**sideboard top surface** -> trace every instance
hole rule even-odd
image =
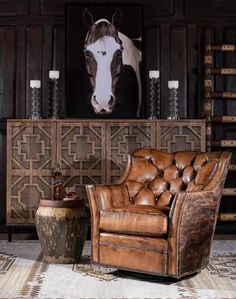
[[[158,119],[153,120],[149,119],[85,119],[71,118],[68,118],[64,119],[7,119],[7,122],[30,122],[34,123],[39,122],[57,122],[61,123],[82,122],[93,122],[98,123],[96,122],[107,123],[124,123],[129,122],[138,123],[136,122],[145,123],[150,122],[150,123],[154,122],[167,123],[171,124],[172,123],[189,123],[193,122],[198,123],[205,123],[205,119],[180,119],[176,120]]]

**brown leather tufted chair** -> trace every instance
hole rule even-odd
[[[191,151],[186,151],[174,153],[167,153],[153,149],[141,148],[128,155],[128,163],[123,175],[116,184],[108,185],[86,185],[91,211],[92,221],[92,261],[95,263],[128,270],[178,278],[201,270],[208,264],[210,249],[215,227],[220,200],[230,160],[230,152],[220,152],[202,153]]]

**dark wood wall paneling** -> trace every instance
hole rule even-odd
[[[144,9],[144,12],[145,16],[149,17],[164,16],[168,16],[173,15],[173,0],[128,0],[130,1],[124,0],[103,0],[105,1],[99,0],[91,0],[87,1],[81,0],[44,0],[43,2],[42,0],[42,5],[41,12],[42,10],[42,15],[47,15],[64,16],[65,10],[65,6],[68,2],[69,4],[76,3],[95,3],[122,4],[138,4],[143,5]]]
[[[6,195],[6,149],[6,124],[0,123],[0,199],[0,225],[3,223],[5,223],[6,215],[6,199],[5,201]],[[1,233],[1,228],[0,231]]]
[[[235,42],[236,34],[236,0],[118,0],[96,1],[91,0],[87,3],[109,3],[118,4],[131,3],[143,5],[144,19],[144,80],[146,84],[144,95],[148,100],[148,70],[153,69],[159,69],[161,74],[161,109],[163,119],[168,116],[168,103],[169,92],[167,86],[167,81],[173,79],[180,81],[179,97],[181,105],[180,110],[181,117],[195,118],[203,116],[202,86],[204,33],[207,29],[209,33],[209,39],[219,42]],[[65,29],[65,6],[69,3],[83,3],[87,1],[81,0],[0,0],[0,42],[1,46],[0,57],[0,119],[9,118],[27,118],[30,110],[30,96],[29,79],[42,79],[42,99],[43,117],[48,117],[49,101],[49,84],[48,73],[51,68],[59,69],[61,73],[60,85],[61,91],[61,97],[65,104]],[[5,182],[5,143],[5,130],[0,129],[0,176],[1,182]],[[3,209],[5,209],[5,188],[1,183],[0,192],[0,223],[4,223]],[[231,77],[226,81],[218,79],[217,84],[222,87],[226,84],[230,88],[235,88],[235,79]],[[219,102],[216,108],[220,111],[235,109],[235,104],[231,103],[227,107],[223,102]],[[234,58],[219,58],[218,63],[224,62],[229,65],[235,63]]]
[[[42,74],[43,70],[43,53],[42,49],[43,45],[43,30],[42,26],[31,26],[27,28],[26,33],[26,51],[27,55],[26,62],[26,85],[27,89],[26,102],[26,116],[30,115],[31,107],[31,91],[29,87],[30,79],[34,80],[41,79]],[[43,91],[46,84],[42,84],[42,91]]]
[[[236,2],[233,0],[185,0],[185,10],[186,16],[198,16],[196,17],[203,16],[207,17],[211,16],[216,17],[218,16],[221,17],[225,17],[230,16],[235,17],[236,13]]]
[[[11,26],[0,27],[0,42],[1,46],[0,57],[0,72],[1,76],[0,83],[0,90],[1,100],[0,115],[4,117],[8,116],[12,116],[14,112],[14,107],[15,85],[15,58],[16,54],[15,49],[15,27]]]
[[[0,16],[13,16],[28,15],[29,13],[29,0],[19,0],[21,1],[13,0],[1,0],[0,5]]]

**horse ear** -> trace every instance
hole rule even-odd
[[[118,29],[119,29],[122,23],[123,16],[121,10],[119,9],[118,8],[112,16],[112,24]]]
[[[94,23],[93,17],[92,15],[86,7],[83,12],[83,21],[85,26],[89,29]]]

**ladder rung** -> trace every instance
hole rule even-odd
[[[236,51],[236,44],[210,44],[212,45],[208,45],[206,48],[206,50],[211,51]]]
[[[213,92],[212,95],[213,98],[218,99],[223,98],[236,99],[236,92]]]
[[[216,68],[212,69],[211,73],[217,75],[236,75],[236,68]]]
[[[216,122],[227,123],[232,123],[236,122],[236,116],[212,116],[211,118],[212,122]]]
[[[211,145],[217,147],[215,146],[226,147],[236,147],[236,140],[220,140],[218,141],[213,141],[212,140]]]
[[[218,216],[218,220],[221,221],[236,221],[236,213],[219,213]]]
[[[226,196],[236,196],[236,188],[224,188],[223,191],[223,195]]]

